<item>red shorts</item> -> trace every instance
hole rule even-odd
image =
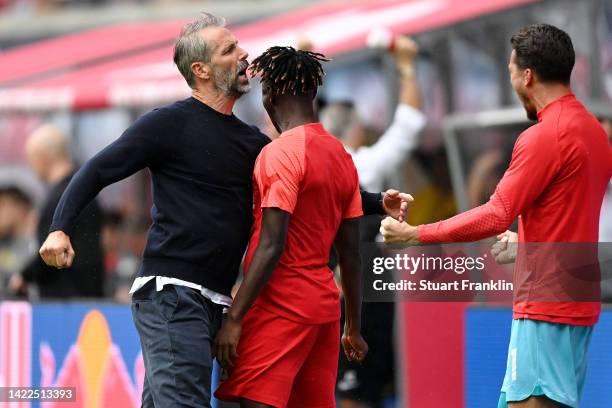
[[[254,305],[244,318],[240,341],[237,350],[238,355],[233,372],[227,380],[223,381],[215,393],[215,397],[221,400],[237,402],[242,398],[280,408],[290,407],[311,408],[335,408],[334,392],[337,373],[340,338],[340,320],[329,323],[309,325],[288,320]]]

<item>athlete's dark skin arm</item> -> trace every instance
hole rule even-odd
[[[214,355],[224,369],[231,371],[238,356],[236,349],[240,338],[242,322],[246,314],[274,271],[284,250],[288,229],[290,214],[277,208],[263,208],[261,237],[248,272],[245,277],[226,316],[226,319],[215,340],[213,348]],[[333,244],[338,252],[341,271],[346,313],[346,319],[342,341],[346,356],[351,361],[362,361],[367,353],[368,347],[360,334],[361,326],[361,263],[359,251],[359,222],[357,218],[342,221]]]
[[[368,346],[360,334],[361,330],[361,303],[362,297],[361,288],[362,284],[361,261],[359,250],[359,218],[345,219],[341,224],[335,238],[334,245],[337,252],[341,275],[342,288],[344,296],[346,316],[344,330],[342,338],[342,343],[346,356],[349,361],[355,361],[359,362],[363,361],[368,350]]]
[[[289,213],[277,208],[263,208],[261,237],[248,272],[245,277],[226,316],[226,319],[215,340],[213,351],[220,365],[227,370],[232,370],[237,354],[236,349],[240,336],[242,320],[269,279],[277,264],[284,250],[290,217]]]

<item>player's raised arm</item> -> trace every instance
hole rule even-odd
[[[381,233],[387,243],[404,242],[412,244],[446,242],[471,242],[497,235],[507,230],[517,216],[533,203],[559,171],[558,157],[559,153],[552,133],[535,134],[531,128],[522,134],[516,142],[510,165],[489,201],[482,205],[444,221],[416,227],[387,218],[381,224]]]
[[[420,133],[426,124],[426,117],[421,110],[421,103],[420,92],[415,73],[415,68],[418,46],[412,39],[401,35],[395,41],[393,54],[400,77],[400,87],[398,97],[399,102],[390,125],[372,146],[349,146],[354,149],[352,156],[359,173],[361,185],[369,189],[376,189],[383,185],[383,180],[398,172],[399,166],[405,161],[407,156],[417,147]]]
[[[74,176],[62,196],[55,211],[49,235],[41,247],[39,252],[46,265],[62,268],[70,267],[75,256],[70,239],[76,220],[81,212],[96,196],[104,187],[123,179],[146,167],[152,167],[160,164],[168,153],[169,149],[163,139],[164,131],[159,126],[160,119],[165,115],[160,109],[142,117],[123,133],[121,137],[101,151],[87,162]]]

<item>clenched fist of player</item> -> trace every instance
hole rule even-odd
[[[75,257],[75,253],[72,247],[69,236],[62,231],[55,231],[50,233],[38,252],[46,264],[60,269],[67,268],[71,266]]]
[[[498,241],[494,244],[491,249],[491,253],[495,258],[496,262],[499,264],[506,264],[515,262],[517,253],[518,234],[514,232],[510,231],[505,231],[505,232],[497,236]]]
[[[241,335],[242,323],[234,320],[233,320],[226,314],[224,322],[215,339],[213,345],[213,355],[217,360],[220,365],[227,373],[231,373],[234,367],[236,359],[238,358],[237,348]]]
[[[363,338],[360,333],[353,333],[345,329],[341,342],[346,356],[349,361],[354,361],[359,363],[363,362],[368,351],[368,346]]]
[[[390,217],[387,217],[381,221],[380,232],[384,239],[384,243],[400,243],[414,245],[419,244],[420,242],[418,231],[417,227],[404,222],[400,222]]]

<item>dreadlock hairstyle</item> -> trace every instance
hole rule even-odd
[[[250,68],[252,77],[261,74],[261,82],[270,86],[275,94],[280,95],[289,92],[294,95],[315,92],[318,86],[322,85],[322,80],[325,73],[321,65],[320,61],[330,61],[323,54],[300,50],[297,50],[289,46],[283,47],[279,46],[275,46],[268,49],[261,55],[254,59]]]

